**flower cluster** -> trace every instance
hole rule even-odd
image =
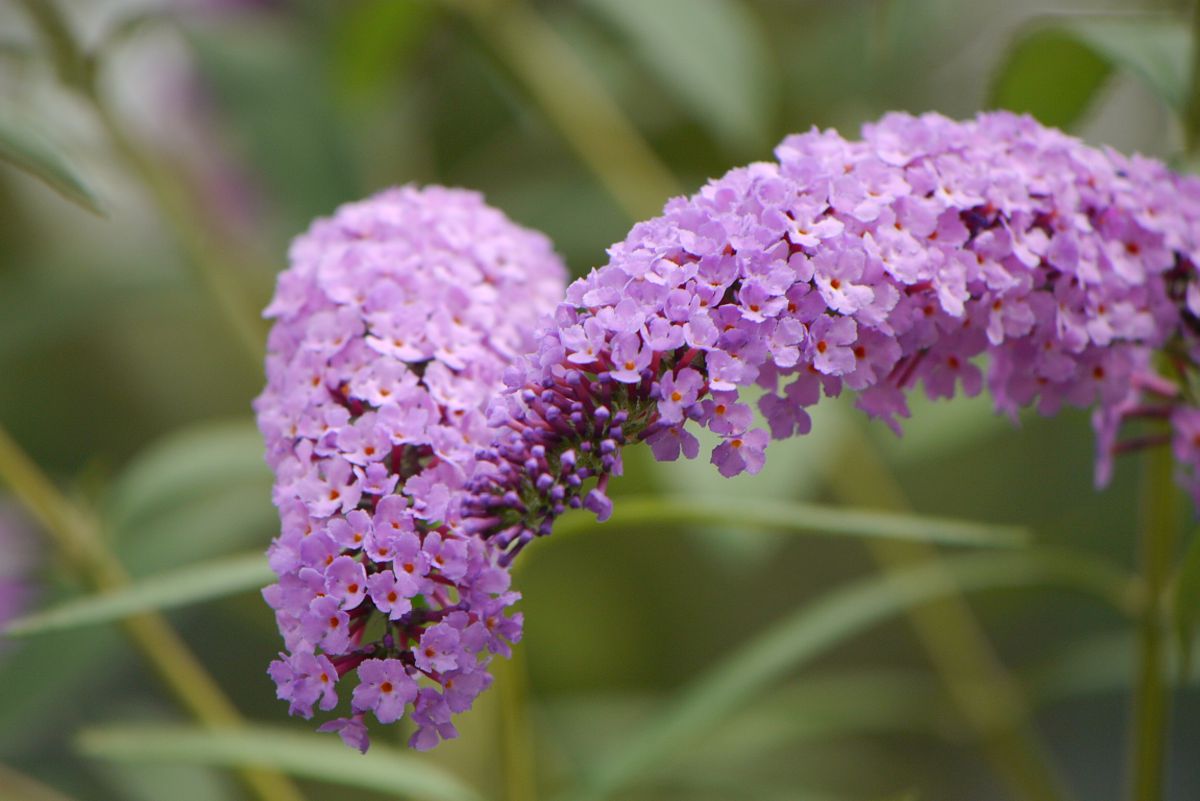
[[[976,357],[988,356],[987,384],[999,409],[1012,414],[1030,404],[1047,415],[1063,406],[1096,404],[1105,464],[1122,420],[1145,411],[1140,393],[1153,392],[1158,412],[1173,422],[1175,449],[1185,464],[1200,464],[1200,414],[1183,381],[1169,381],[1151,371],[1150,351],[1162,348],[1184,367],[1197,362],[1200,294],[1194,257],[1200,244],[1200,181],[1175,175],[1157,161],[1093,148],[1025,117],[998,112],[960,123],[935,115],[890,114],[853,142],[821,130],[788,137],[776,150],[777,161],[733,170],[692,196],[669,201],[662,216],[635,226],[625,240],[610,249],[608,264],[570,286],[552,325],[539,334],[536,351],[506,376],[508,390],[490,406],[490,421],[505,431],[483,455],[466,507],[469,529],[505,549],[508,560],[571,505],[607,515],[606,482],[620,471],[620,445],[645,440],[659,459],[696,456],[699,442],[687,428],[698,423],[722,438],[710,457],[724,476],[761,469],[768,437],[740,392],[755,384],[763,392],[757,404],[774,439],[809,431],[806,408],[845,389],[856,391],[858,406],[896,429],[908,412],[904,393],[919,382],[931,398],[979,394],[986,380]]]
[[[352,673],[351,714],[322,725],[365,751],[367,712],[383,723],[395,722],[409,709],[417,728],[410,744],[422,750],[455,735],[451,714],[466,710],[491,680],[486,663],[520,637],[522,617],[507,610],[518,599],[492,545],[463,531],[458,508],[465,481],[473,474],[476,450],[488,446],[496,435],[482,409],[500,387],[503,367],[532,348],[531,331],[562,295],[565,270],[544,236],[517,226],[473,193],[436,187],[404,187],[343,207],[296,240],[266,315],[276,319],[267,348],[268,385],[254,405],[275,476],[274,501],[281,511],[282,531],[269,548],[269,563],[280,579],[263,592],[278,621],[287,649],[268,670],[292,713],[306,717],[338,706],[338,690]]]

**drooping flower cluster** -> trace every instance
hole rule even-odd
[[[338,690],[352,674],[351,714],[323,725],[364,751],[367,745],[366,713],[390,724],[409,710],[417,727],[411,745],[424,749],[456,734],[450,716],[467,708],[491,680],[486,664],[520,637],[522,617],[507,610],[517,598],[491,544],[463,532],[458,510],[463,485],[474,469],[475,453],[495,438],[482,409],[500,387],[503,368],[532,347],[536,323],[562,296],[565,272],[546,237],[515,225],[473,193],[436,187],[404,187],[343,207],[296,240],[266,316],[276,318],[268,346],[268,386],[254,404],[276,479],[273,499],[281,511],[282,530],[269,549],[269,561],[280,580],[265,590],[288,649],[268,670],[293,713],[306,717],[338,706]]]
[[[658,459],[696,456],[699,443],[687,427],[698,423],[722,438],[710,457],[724,476],[761,469],[768,439],[739,393],[754,384],[764,390],[758,405],[775,439],[809,431],[808,406],[850,388],[861,408],[895,428],[908,413],[904,392],[920,382],[931,398],[978,394],[986,381],[976,358],[988,355],[987,384],[998,408],[1011,414],[1030,404],[1049,415],[1064,405],[1098,404],[1102,477],[1122,419],[1145,413],[1144,391],[1173,426],[1175,450],[1185,464],[1200,464],[1200,412],[1177,371],[1197,362],[1200,298],[1195,259],[1200,240],[1200,181],[1175,175],[1157,161],[1099,150],[1023,116],[991,112],[962,124],[937,115],[891,115],[867,127],[859,143],[819,130],[788,137],[776,150],[777,161],[733,170],[691,197],[671,200],[660,217],[634,226],[627,239],[610,249],[608,264],[573,284],[531,356],[506,376],[508,391],[491,406],[490,422],[505,429],[471,483],[468,527],[513,555],[568,507],[586,506],[603,518],[611,508],[605,492],[608,476],[621,472],[620,448],[626,441],[647,441]],[[1181,366],[1168,378],[1151,371],[1151,351],[1162,347]]]

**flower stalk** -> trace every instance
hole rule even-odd
[[[1137,660],[1131,712],[1129,801],[1161,801],[1164,797],[1166,748],[1169,736],[1169,709],[1170,691],[1165,679],[1167,669],[1166,594],[1171,570],[1175,559],[1179,525],[1179,506],[1173,473],[1174,463],[1170,449],[1158,448],[1144,453],[1140,517],[1139,556],[1143,601],[1138,624]]]
[[[1017,798],[1033,801],[1064,801],[1071,796],[1044,743],[1032,727],[1029,705],[1016,681],[1005,668],[962,593],[947,593],[944,597],[909,608],[907,615],[916,635],[961,717],[974,733],[988,762]],[[902,490],[861,431],[856,428],[843,443],[847,468],[830,471],[831,489],[846,503],[855,506],[876,506],[895,511],[907,511],[909,504]],[[873,559],[885,573],[897,575],[918,566],[937,571],[943,560],[935,547],[925,542],[870,541],[866,544]]]
[[[0,483],[7,485],[17,499],[41,526],[76,572],[95,590],[103,592],[128,587],[129,577],[122,565],[105,545],[94,518],[61,493],[4,429],[0,426]],[[241,719],[237,710],[169,623],[158,613],[143,613],[125,619],[122,624],[126,634],[170,692],[201,723],[214,728],[240,725]],[[302,801],[299,790],[283,775],[269,770],[246,768],[239,771],[248,788],[262,801]]]

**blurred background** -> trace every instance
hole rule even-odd
[[[178,0],[171,2],[0,0],[0,142],[7,165],[0,165],[0,424],[34,462],[6,475],[45,473],[136,581],[150,582],[171,624],[257,731],[290,732],[319,749],[290,771],[307,799],[389,798],[848,799],[1115,799],[1123,795],[1136,636],[1122,610],[1064,580],[1028,586],[1030,564],[999,550],[980,592],[803,643],[835,594],[931,557],[929,547],[868,545],[864,538],[808,536],[723,523],[584,524],[530,549],[517,572],[527,630],[516,659],[460,723],[461,737],[424,756],[394,755],[406,731],[383,732],[366,760],[287,714],[264,670],[282,644],[255,588],[260,554],[278,527],[249,403],[262,387],[262,309],[294,235],[340,204],[395,184],[432,182],[476,188],[517,221],[549,233],[576,276],[605,261],[605,248],[666,201],[737,165],[767,158],[785,133],[832,125],[848,136],[889,109],[967,117],[996,104],[1029,111],[1094,143],[1181,161],[1191,59],[1189,3],[1124,0],[980,3],[949,0],[444,0]],[[1092,490],[1093,443],[1085,411],[1011,422],[994,416],[986,398],[935,405],[918,400],[903,440],[837,402],[820,408],[811,437],[774,446],[762,475],[723,481],[706,462],[659,465],[633,450],[615,494],[761,503],[876,508],[1024,527],[1035,541],[1122,576],[1135,570],[1139,461],[1120,462],[1109,489]],[[230,766],[251,758],[275,765],[266,735],[231,748],[154,744],[154,725],[192,725],[118,624],[70,625],[86,602],[0,642],[0,798],[205,801],[252,797]],[[95,583],[0,482],[0,620],[85,599]],[[1200,695],[1174,670],[1167,799],[1200,798]],[[405,790],[405,770],[450,784]],[[946,562],[989,555],[977,549],[940,548]],[[784,643],[791,651],[771,670],[751,669]],[[798,633],[777,628],[796,619],[812,625]],[[200,566],[191,586],[170,578]]]

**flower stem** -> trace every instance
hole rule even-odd
[[[61,493],[4,429],[0,426],[0,484],[6,484],[84,580],[98,591],[115,590],[129,585],[130,580],[122,565],[106,546],[94,518]],[[196,719],[211,727],[239,726],[241,719],[237,710],[179,636],[160,614],[144,613],[125,619],[122,624],[128,636],[169,690]],[[301,801],[302,797],[296,787],[282,774],[260,769],[242,769],[241,774],[247,786],[263,801]]]
[[[1136,675],[1131,714],[1130,768],[1131,774],[1128,798],[1132,801],[1159,801],[1163,798],[1165,754],[1169,722],[1168,713],[1169,692],[1164,681],[1166,650],[1164,599],[1176,545],[1179,523],[1172,454],[1169,448],[1159,448],[1145,454],[1141,495],[1141,533],[1139,545],[1139,558],[1144,601],[1138,632]]]
[[[1190,74],[1190,91],[1187,103],[1183,112],[1184,144],[1186,152],[1190,155],[1195,155],[1200,148],[1200,1],[1194,5],[1192,15],[1192,41],[1193,47]]]
[[[215,244],[209,234],[197,221],[197,216],[177,180],[152,159],[144,155],[129,137],[93,87],[89,98],[110,141],[119,154],[132,168],[149,192],[163,217],[171,228],[197,281],[206,292],[228,325],[247,359],[247,370],[260,381],[267,327],[253,310],[244,290],[227,265],[215,252]]]
[[[909,609],[908,616],[918,638],[963,719],[978,736],[984,755],[1017,797],[1031,801],[1062,801],[1071,797],[1039,736],[1031,726],[1029,706],[1020,687],[1001,663],[981,625],[961,593],[954,593]],[[911,509],[908,499],[859,426],[854,426],[842,446],[853,469],[834,470],[830,479],[833,492],[847,503],[905,512]],[[927,542],[868,541],[869,553],[885,573],[899,574],[918,565],[936,566],[942,560],[936,548]]]
[[[536,767],[536,745],[528,715],[526,699],[528,688],[528,671],[524,648],[515,648],[510,659],[497,661],[497,681],[501,697],[501,743],[506,794],[507,801],[537,801]]]
[[[80,94],[93,108],[110,142],[121,158],[127,162],[145,186],[174,235],[197,279],[227,322],[249,360],[247,364],[256,378],[260,375],[266,332],[265,326],[247,301],[243,288],[222,259],[218,257],[213,239],[198,222],[199,214],[193,209],[178,180],[138,148],[106,105],[97,86],[96,60],[82,49],[55,3],[50,0],[20,0],[53,59],[60,79],[64,85]]]

